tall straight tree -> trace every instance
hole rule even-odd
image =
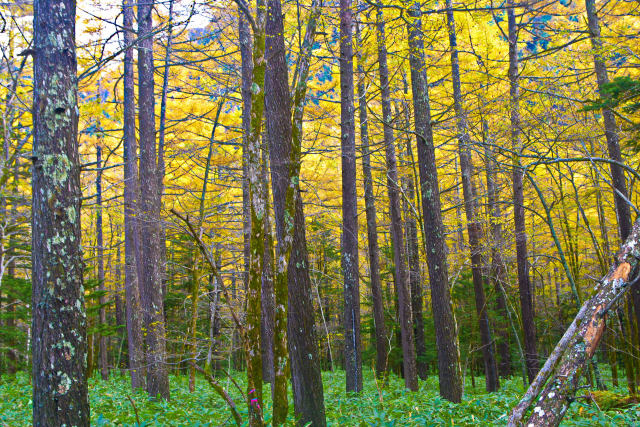
[[[102,223],[103,225],[102,198],[102,147],[98,145],[96,149],[96,237],[98,272],[99,289],[101,293],[99,300],[100,307],[99,314],[100,326],[106,326],[106,295],[104,261],[104,251]],[[101,377],[104,381],[108,380],[109,373],[108,362],[107,336],[101,333],[99,340],[99,358]]]
[[[78,122],[75,33],[76,8],[73,0],[35,0],[34,5],[34,66],[32,218],[32,286],[33,426],[63,425],[90,426],[86,369],[86,318],[83,289],[83,269],[80,214],[81,193],[77,133]]]
[[[139,179],[140,183],[140,257],[136,260],[142,267],[142,274],[140,278],[141,292],[141,303],[145,329],[146,370],[147,378],[146,389],[152,397],[160,396],[165,399],[170,399],[170,393],[166,360],[166,350],[164,316],[162,292],[162,262],[160,214],[161,202],[161,194],[158,185],[158,167],[156,153],[156,147],[154,82],[153,33],[152,14],[154,7],[154,1],[138,3],[138,114],[140,153]]]
[[[124,44],[126,48],[124,55],[123,94],[123,119],[124,195],[125,261],[125,284],[126,316],[129,368],[131,379],[132,388],[140,388],[145,386],[142,325],[140,295],[137,258],[139,254],[139,229],[135,214],[137,210],[139,195],[139,187],[137,161],[137,145],[135,135],[135,98],[133,52],[132,44],[134,39],[133,26],[134,15],[133,0],[123,0],[123,14]]]
[[[358,242],[358,236],[355,141],[354,96],[353,67],[353,48],[352,43],[353,21],[352,0],[340,0],[340,80],[341,102],[341,126],[342,178],[342,208],[343,216],[342,239],[342,265],[344,280],[344,314],[343,319],[345,331],[344,336],[345,340],[344,351],[345,355],[346,391],[358,392],[362,391],[362,368],[360,334],[360,316]]]
[[[514,223],[516,247],[517,271],[523,331],[525,358],[528,379],[531,383],[539,370],[536,346],[536,334],[534,320],[533,305],[528,263],[526,230],[524,204],[523,177],[523,170],[520,164],[519,155],[522,149],[520,137],[520,120],[519,101],[520,97],[519,78],[519,64],[517,42],[518,42],[517,27],[513,0],[507,0],[509,56],[509,63],[508,76],[510,84],[510,118],[513,172],[512,170]]]
[[[452,0],[446,0],[448,33],[450,46],[454,108],[458,135],[458,148],[464,204],[467,221],[467,228],[471,257],[472,278],[474,290],[476,311],[478,318],[484,366],[486,390],[490,392],[497,391],[499,384],[494,346],[492,339],[484,289],[482,250],[481,243],[483,231],[478,216],[478,208],[476,198],[476,190],[473,178],[474,171],[471,153],[471,139],[469,133],[469,126],[466,112],[463,105],[455,19],[453,11]]]
[[[431,297],[437,346],[440,395],[444,398],[453,402],[461,402],[462,386],[457,329],[451,297],[446,256],[444,229],[442,218],[432,129],[423,41],[420,3],[409,2],[409,17],[407,21],[408,38],[410,53],[409,57],[413,98],[415,129],[417,137],[420,183],[420,192],[422,203],[427,261],[430,275]]]
[[[309,422],[320,427],[326,425],[322,381],[315,333],[313,308],[302,199],[300,193],[299,182],[302,142],[302,118],[309,67],[309,58],[315,33],[316,21],[320,12],[320,1],[314,0],[297,67],[293,104],[289,92],[287,63],[285,54],[284,25],[282,8],[279,0],[269,0],[267,24],[267,67],[265,79],[266,108],[265,115],[268,136],[277,241],[277,256],[275,284],[276,310],[274,352],[275,365],[274,392],[274,425],[284,423],[288,409],[286,402],[286,345],[289,351],[295,414],[300,426]]]
[[[382,8],[377,7],[377,37],[380,86],[381,90],[383,130],[387,171],[387,184],[390,207],[391,225],[398,306],[398,319],[400,324],[405,386],[412,391],[418,391],[418,382],[415,351],[411,301],[405,254],[405,244],[400,206],[400,193],[395,144],[392,125],[391,99],[389,73],[387,61],[387,50],[385,42],[385,26]]]
[[[359,78],[358,83],[358,90],[359,112],[363,178],[367,228],[367,234],[369,266],[375,333],[376,351],[376,374],[378,378],[383,378],[388,369],[387,356],[389,346],[384,316],[384,305],[380,275],[379,246],[378,240],[376,211],[371,164],[371,151],[369,143],[367,105],[365,83],[365,74],[360,45],[358,51],[358,62],[357,69]],[[358,45],[360,44],[359,27],[356,25]]]

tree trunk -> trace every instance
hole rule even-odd
[[[135,114],[133,52],[133,47],[129,47],[124,54],[123,128],[124,186],[124,217],[125,239],[125,288],[128,353],[129,359],[128,363],[131,380],[132,388],[145,388],[145,376],[140,293],[140,283],[138,279],[139,265],[136,258],[140,255],[139,226],[136,216],[138,210],[139,188],[137,161],[137,146],[135,134]],[[132,0],[123,0],[123,9],[124,42],[127,47],[134,41],[133,25],[134,14]]]
[[[136,261],[142,265],[143,274],[140,278],[141,290],[141,304],[146,332],[145,337],[147,377],[146,391],[153,397],[159,396],[165,399],[170,399],[170,393],[166,361],[166,350],[164,316],[162,292],[161,239],[160,213],[161,195],[157,182],[158,168],[156,153],[156,134],[155,130],[154,93],[153,31],[152,16],[154,1],[138,4],[138,96],[140,156],[139,178],[140,184],[140,229],[141,257]]]
[[[343,216],[342,239],[342,265],[344,280],[344,310],[346,391],[351,392],[360,392],[362,388],[362,371],[360,325],[358,238],[355,138],[354,100],[352,35],[353,23],[352,0],[340,0],[340,59],[341,131],[342,173],[342,210]]]
[[[96,214],[97,257],[99,289],[101,293],[99,300],[100,307],[99,312],[99,319],[101,327],[105,327],[107,323],[106,318],[106,295],[104,263],[104,255],[102,222],[102,161],[101,157],[102,151],[102,147],[96,146],[96,203],[97,207]],[[101,334],[99,340],[99,356],[101,376],[104,381],[108,380],[109,374],[107,346],[107,337]]]
[[[366,91],[364,81],[365,73],[359,48],[358,55],[358,65],[357,69],[359,77],[358,86],[359,111],[363,177],[366,212],[370,278],[375,332],[376,358],[376,377],[383,378],[388,370],[387,356],[389,344],[387,340],[387,334],[384,316],[384,305],[381,286],[379,252],[376,211],[371,166],[371,152],[369,144]]]
[[[398,307],[398,316],[400,325],[403,357],[403,370],[405,387],[413,391],[418,391],[418,383],[414,342],[414,335],[409,284],[407,272],[402,220],[400,207],[399,180],[397,167],[396,154],[392,124],[391,102],[389,74],[387,62],[387,51],[385,43],[385,29],[382,8],[378,7],[377,12],[377,34],[378,58],[382,104],[384,145],[387,168],[387,183],[390,207],[391,231],[393,236],[395,275],[397,285]]]
[[[33,426],[65,425],[90,426],[86,368],[86,316],[84,302],[80,210],[81,196],[77,133],[78,122],[75,35],[75,2],[67,0],[35,0],[34,5],[34,64],[32,219],[32,287],[33,399]]]
[[[427,259],[430,276],[432,309],[433,313],[438,357],[440,396],[453,402],[461,402],[462,386],[457,330],[450,292],[446,254],[444,228],[442,220],[435,155],[431,122],[427,80],[422,37],[421,12],[419,4],[411,3],[407,27],[409,39],[411,76],[413,96],[415,128],[417,133],[420,180],[420,192],[422,200]]]
[[[524,204],[523,179],[523,171],[520,165],[519,156],[522,146],[520,139],[519,82],[517,36],[517,27],[513,0],[508,0],[508,7],[509,71],[511,109],[510,113],[511,125],[511,142],[513,153],[513,168],[512,179],[513,187],[514,219],[518,282],[522,317],[525,357],[527,368],[527,375],[530,382],[534,379],[539,369],[536,345],[536,335],[528,264],[527,245]]]
[[[474,288],[476,311],[478,317],[484,366],[486,391],[491,392],[496,391],[499,387],[499,382],[494,347],[491,335],[489,318],[486,303],[482,271],[483,265],[481,243],[483,232],[477,213],[476,189],[473,180],[473,164],[471,154],[471,142],[467,117],[462,102],[462,93],[454,14],[451,0],[446,0],[448,32],[451,52],[451,60],[454,107],[456,118],[458,137],[458,146],[465,212],[467,220],[467,228],[471,257],[472,279]]]
[[[263,381],[269,383],[273,383],[274,379],[274,341],[275,307],[274,282],[274,252],[272,228],[270,218],[270,198],[268,185],[269,181],[268,174],[268,145],[263,141],[261,169],[262,179],[265,184],[263,197],[265,214],[264,219],[264,238],[265,242],[264,255],[264,261],[262,275],[261,300],[261,308],[262,312],[261,319],[262,373]]]
[[[499,357],[498,372],[504,378],[508,378],[511,374],[511,361],[508,322],[509,315],[505,295],[508,284],[501,251],[504,243],[501,224],[502,218],[501,210],[498,201],[498,191],[496,185],[496,168],[495,155],[489,140],[489,133],[487,121],[482,119],[485,158],[485,164],[487,187],[487,201],[490,219],[491,235],[491,263],[489,276],[494,286],[497,312],[501,318],[496,327],[498,338],[497,346]]]
[[[286,399],[281,397],[276,400],[276,392],[280,397],[286,395],[286,353],[283,345],[287,344],[289,350],[292,385],[296,418],[299,425],[310,423],[319,426],[326,425],[323,390],[314,320],[314,315],[302,199],[300,194],[299,177],[302,136],[302,117],[308,72],[308,53],[301,53],[297,76],[298,80],[294,82],[293,126],[284,38],[284,24],[280,1],[269,0],[269,8],[267,48],[268,52],[268,65],[265,82],[266,100],[266,122],[268,134],[277,241],[277,263],[275,284],[276,308],[274,354],[276,368],[275,375],[274,400],[278,402],[279,408],[274,407],[274,424],[283,423],[287,412]],[[310,52],[319,8],[312,6],[313,10],[307,28],[303,45],[303,52]]]

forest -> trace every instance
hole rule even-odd
[[[640,424],[640,122],[640,2],[629,0],[473,0],[13,0],[0,5],[0,426],[328,426],[422,426],[426,425],[599,426]]]

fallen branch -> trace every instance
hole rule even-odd
[[[242,426],[242,419],[240,415],[237,410],[236,406],[234,402],[229,395],[219,383],[215,380],[211,374],[207,372],[199,366],[195,365],[195,369],[202,374],[212,387],[223,399],[227,404],[231,411],[237,426]]]
[[[606,316],[620,298],[639,280],[637,269],[640,258],[640,220],[636,220],[632,232],[619,251],[609,272],[597,286],[595,293],[584,305],[554,350],[542,369],[510,416],[508,426],[520,426],[527,410],[537,398],[533,412],[526,423],[527,426],[557,426],[564,416],[578,389],[582,371],[595,352],[604,332]],[[544,391],[540,391],[544,385]]]

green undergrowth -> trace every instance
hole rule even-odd
[[[474,389],[468,382],[462,404],[453,404],[439,397],[436,376],[420,382],[420,391],[413,393],[405,391],[401,379],[392,376],[387,387],[379,390],[372,374],[369,370],[365,373],[364,392],[360,395],[347,395],[344,390],[344,372],[328,373],[323,374],[326,412],[328,424],[334,426],[422,426],[426,425],[461,426],[481,426],[504,425],[508,411],[523,393],[522,381],[518,378],[503,382],[500,392],[490,394],[484,392],[482,379],[478,378]],[[189,393],[187,376],[171,376],[171,401],[167,402],[149,399],[143,391],[132,392],[127,377],[116,376],[105,382],[94,376],[90,381],[91,422],[93,426],[137,426],[136,409],[142,426],[207,426],[234,425],[228,407],[203,378],[197,378],[195,393]],[[31,408],[31,387],[27,373],[20,373],[14,378],[3,377],[0,386],[0,426],[30,426]],[[640,404],[604,411],[585,399],[578,399],[572,406],[562,426],[609,426],[640,425]],[[240,400],[241,392],[227,379],[219,377],[220,382],[237,403],[241,416],[246,420],[246,407]],[[265,385],[265,414],[271,413],[269,386]],[[233,376],[240,387],[244,387],[242,372]],[[624,393],[622,388],[615,392]]]

